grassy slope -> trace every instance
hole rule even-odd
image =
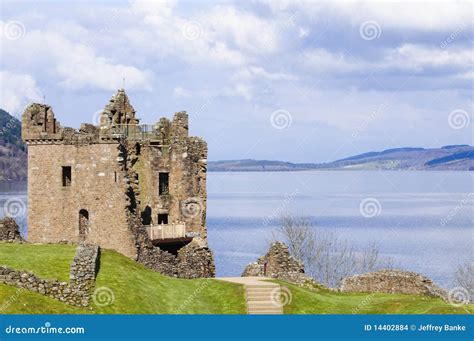
[[[243,287],[230,283],[204,279],[188,280],[170,278],[149,270],[130,259],[110,250],[102,250],[101,256],[100,269],[97,279],[96,287],[106,286],[113,291],[115,299],[113,304],[105,307],[99,307],[93,304],[88,308],[75,308],[41,295],[31,292],[0,284],[0,313],[145,313],[157,314],[175,313],[178,309],[181,313],[220,314],[245,313],[246,309],[245,305]],[[75,251],[74,247],[65,245],[0,244],[0,264],[6,265],[16,269],[22,269],[29,270],[44,278],[57,278],[63,280],[68,278],[69,266]]]
[[[45,296],[10,286],[0,284],[0,313],[158,313],[200,313],[214,313],[219,314],[246,313],[243,288],[235,284],[203,279],[191,280],[176,279],[160,275],[113,251],[102,250],[100,268],[97,280],[97,287],[105,286],[113,290],[115,301],[111,306],[99,307],[93,304],[87,308],[75,308]],[[444,303],[441,299],[410,295],[369,294],[361,293],[340,293],[324,290],[316,292],[300,288],[285,282],[277,281],[291,290],[292,298],[291,303],[284,308],[286,314],[350,314],[354,312],[362,314],[431,314],[474,313],[473,305],[456,308]],[[75,247],[63,245],[0,244],[0,265],[6,265],[16,269],[29,270],[44,278],[68,279],[69,266],[75,251]]]
[[[316,292],[301,288],[285,282],[275,281],[286,287],[291,291],[291,302],[284,307],[285,314],[391,314],[461,314],[474,313],[474,307],[471,305],[457,308],[446,303],[439,298],[433,298],[424,296],[410,295],[386,294],[352,293],[342,293],[325,290],[321,290]]]

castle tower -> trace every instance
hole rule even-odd
[[[66,127],[61,127],[55,118],[51,107],[43,104],[32,104],[25,111],[22,118],[22,136],[28,147],[28,241],[49,243],[85,241],[118,251],[166,274],[184,277],[206,277],[215,275],[212,254],[207,247],[206,206],[206,185],[207,143],[199,137],[188,137],[188,116],[185,111],[176,113],[171,121],[163,117],[155,125],[141,125],[124,89],[119,89],[102,111],[100,125],[82,124],[79,131]]]

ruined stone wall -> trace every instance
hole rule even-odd
[[[143,199],[137,199],[141,196],[143,187],[137,185],[141,181],[128,181],[128,192],[130,197],[127,215],[127,219],[130,230],[134,236],[137,253],[137,261],[152,269],[165,275],[182,278],[192,278],[215,277],[215,266],[212,252],[207,246],[207,242],[199,238],[195,238],[188,244],[179,249],[177,256],[162,250],[153,244],[148,235],[142,223],[141,210],[143,203]],[[125,174],[126,179],[136,179],[137,169],[134,165],[138,162],[138,156],[134,144],[127,141],[121,141],[121,148],[123,149]]]
[[[88,210],[89,220],[85,241],[100,245],[105,248],[114,249],[130,257],[136,257],[136,252],[133,237],[129,231],[125,214],[126,200],[123,172],[118,161],[119,156],[118,143],[86,144],[50,144],[46,146],[39,143],[30,143],[28,147],[28,242],[44,242],[79,241],[79,210]],[[63,186],[62,171],[62,166],[71,166],[72,172],[71,186]]]
[[[303,287],[307,287],[313,289],[322,286],[304,274],[304,264],[289,254],[288,246],[281,242],[277,241],[272,243],[267,254],[261,257],[255,262],[251,263],[247,266],[242,274],[242,277],[254,276],[261,277],[269,277],[284,280],[298,285]]]
[[[94,245],[81,244],[78,247],[70,269],[70,279],[69,283],[56,280],[49,280],[43,279],[28,271],[16,270],[11,269],[5,266],[0,266],[0,283],[14,286],[42,294],[72,305],[85,307],[89,304],[94,288],[99,259],[99,248]]]
[[[142,211],[146,208],[151,210],[152,223],[157,223],[157,214],[162,213],[167,213],[169,223],[186,222],[186,230],[190,235],[206,239],[206,198],[207,144],[200,138],[188,136],[188,115],[184,112],[175,113],[174,118],[171,122],[165,119],[161,119],[157,126],[162,135],[162,140],[160,144],[141,143],[139,159],[134,167],[139,176],[140,181],[140,198]],[[169,195],[159,195],[159,172],[169,172]]]
[[[16,222],[13,218],[6,217],[2,219],[0,219],[0,241],[15,242],[21,242],[24,240],[21,236],[19,231],[19,227]]]
[[[358,292],[402,294],[414,294],[435,296],[444,298],[446,295],[444,291],[438,287],[428,278],[414,272],[395,270],[381,270],[376,272],[368,273],[345,278],[341,281],[340,291],[347,292]]]

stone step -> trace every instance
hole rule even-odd
[[[247,301],[270,301],[274,298],[270,295],[247,295]]]
[[[283,312],[283,310],[281,309],[263,308],[253,308],[249,307],[248,310],[248,312],[249,314],[254,313],[266,313],[270,312],[273,313],[277,313],[282,314]]]
[[[274,291],[274,290],[278,290],[278,288],[247,288],[246,292],[266,292],[270,293]]]
[[[265,307],[261,307],[257,308],[249,307],[248,310],[248,312],[259,312],[263,311],[265,312],[269,311],[274,312],[278,312],[282,313],[282,309],[278,308]]]
[[[255,315],[278,315],[282,314],[281,312],[277,311],[266,311],[250,312],[249,310],[248,314]]]
[[[246,287],[248,289],[252,289],[256,288],[261,289],[263,288],[268,289],[274,289],[279,287],[278,285],[270,284],[266,285],[268,284],[259,285],[261,284],[247,284]]]
[[[250,301],[252,302],[248,302],[248,306],[259,308],[260,307],[274,307],[279,308],[279,306],[270,301]]]

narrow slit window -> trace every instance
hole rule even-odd
[[[117,173],[118,172],[114,171],[114,182],[117,182]]]
[[[72,176],[71,167],[69,166],[63,166],[62,169],[62,179],[63,187],[66,187],[71,186]]]
[[[159,175],[159,195],[168,195],[169,193],[169,173],[167,172],[160,172]]]
[[[168,214],[158,214],[158,224],[166,224],[164,225],[168,224]]]

